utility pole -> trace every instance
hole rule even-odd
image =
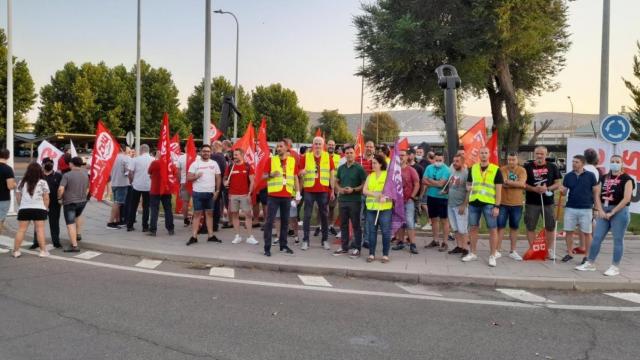
[[[204,89],[203,134],[203,144],[210,144],[210,140],[208,135],[211,118],[211,0],[206,0],[205,9],[205,72],[203,84]]]
[[[135,146],[136,154],[139,154],[140,148],[140,140],[141,118],[141,0],[137,0],[137,36],[136,75],[136,89],[135,112]]]
[[[599,123],[598,129],[600,128],[600,124],[608,115],[608,98],[609,64],[609,53],[610,31],[610,0],[603,0],[602,34],[601,59],[600,88]]]

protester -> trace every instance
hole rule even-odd
[[[527,178],[525,190],[525,222],[528,240],[530,245],[535,241],[535,229],[539,218],[544,210],[546,245],[549,250],[549,259],[554,260],[556,256],[554,251],[555,233],[554,196],[553,192],[560,187],[560,181],[561,177],[558,169],[555,164],[546,161],[547,152],[547,148],[543,146],[537,146],[534,151],[534,161],[524,165],[527,174]]]
[[[65,144],[63,150],[63,154],[58,160],[58,164],[57,169],[60,173],[64,174],[72,169],[70,169],[71,158],[72,160],[71,148],[70,144]]]
[[[356,162],[358,162],[363,168],[367,177],[372,171],[372,163],[375,152],[376,147],[374,141],[365,141],[364,154],[356,158]],[[363,226],[363,240],[362,247],[367,248],[369,247],[367,234],[368,228],[366,224],[366,211],[365,196],[362,196],[362,202],[361,204],[362,214],[361,218]]]
[[[87,172],[83,167],[83,160],[79,157],[73,157],[70,163],[70,169],[67,173],[63,174],[57,193],[58,200],[62,200],[63,212],[68,233],[71,244],[70,248],[63,250],[66,252],[79,252],[78,241],[81,240],[81,232],[83,221],[82,213],[86,205],[89,188],[89,180]]]
[[[415,151],[416,151],[416,160],[419,165],[424,169],[430,164],[426,157],[425,156],[425,150],[423,146],[418,146]]]
[[[348,254],[353,258],[359,257],[361,252],[362,232],[360,218],[361,214],[362,194],[362,190],[367,176],[362,166],[355,161],[355,151],[352,145],[348,145],[344,147],[346,163],[338,168],[336,179],[336,188],[339,195],[339,209],[341,229],[340,233],[341,241],[341,248],[335,251],[334,255]],[[350,224],[353,231],[353,240],[350,242]]]
[[[125,147],[120,147],[121,151],[117,156],[115,161],[112,167],[110,179],[111,179],[112,195],[112,202],[110,219],[107,225],[107,229],[120,229],[119,225],[121,217],[120,211],[122,205],[126,203],[127,193],[130,185],[130,181],[128,175],[128,165],[130,158],[125,153]]]
[[[335,187],[330,190],[334,192],[328,203],[328,217],[329,231],[332,235],[337,236],[337,232],[333,225],[335,221],[335,209],[337,205],[338,201],[337,193]],[[331,139],[327,141],[327,151],[334,165],[334,168],[337,169],[339,165],[341,160],[341,156],[336,152],[336,145],[335,141]]]
[[[229,197],[229,212],[232,224],[236,234],[231,244],[237,244],[242,242],[240,226],[239,211],[242,210],[245,220],[245,227],[247,232],[246,243],[257,246],[258,242],[253,235],[252,224],[252,211],[251,213],[252,191],[255,180],[254,170],[250,165],[244,162],[244,152],[240,149],[233,150],[233,163],[226,171],[224,175],[224,186],[228,189]]]
[[[41,166],[36,163],[31,163],[27,168],[25,174],[17,188],[16,195],[16,199],[19,206],[17,218],[18,222],[18,229],[15,236],[12,256],[15,258],[21,257],[21,253],[20,249],[30,222],[33,221],[40,250],[39,257],[45,257],[50,256],[45,245],[45,237],[44,222],[47,218],[47,209],[50,201],[49,194],[49,189],[47,183],[43,178],[43,174]]]
[[[303,242],[301,248],[306,251],[309,247],[309,236],[312,211],[315,202],[318,206],[318,210],[321,222],[322,236],[322,241],[321,243],[325,250],[330,250],[330,245],[328,239],[328,201],[334,199],[335,195],[331,190],[333,187],[335,167],[333,161],[327,152],[323,150],[324,144],[323,138],[319,137],[315,137],[313,141],[313,150],[301,158],[299,175],[303,182],[304,194]]]
[[[444,164],[442,152],[434,155],[434,163],[427,167],[423,176],[423,185],[428,186],[427,193],[427,205],[429,218],[433,229],[433,238],[432,242],[426,245],[425,248],[433,248],[438,247],[439,251],[443,252],[448,250],[447,240],[449,235],[449,223],[447,219],[448,215],[447,194],[442,192],[445,186],[446,186],[450,176],[450,169]],[[437,238],[440,232],[442,229],[442,242],[438,243]]]
[[[367,231],[369,246],[369,255],[366,262],[374,262],[377,242],[377,229],[380,228],[382,235],[382,263],[389,263],[389,253],[391,237],[391,233],[392,201],[382,193],[387,175],[387,162],[385,157],[381,154],[376,154],[372,162],[372,167],[373,171],[366,179],[363,189],[363,193],[366,197],[367,219]]]
[[[284,140],[277,143],[277,156],[272,156],[265,169],[265,177],[267,178],[268,204],[267,217],[264,226],[263,241],[264,239],[264,255],[268,257],[271,256],[271,241],[274,221],[279,210],[281,217],[279,239],[280,253],[293,254],[293,251],[288,247],[287,240],[288,221],[291,202],[295,195],[296,200],[300,198],[299,190],[298,171],[299,171],[294,157],[289,155]]]
[[[518,231],[522,215],[524,197],[523,192],[527,179],[526,169],[518,164],[518,153],[512,152],[507,155],[507,165],[501,167],[500,169],[503,179],[503,184],[501,194],[500,212],[497,220],[498,236],[497,254],[500,253],[505,229],[509,225],[510,248],[509,257],[516,261],[521,261],[522,257],[518,254],[517,249]]]
[[[415,209],[418,198],[418,194],[420,190],[420,182],[419,177],[415,169],[409,165],[407,151],[400,149],[399,154],[401,162],[401,171],[403,194],[405,218],[405,222],[396,235],[398,242],[393,248],[393,250],[401,250],[405,247],[404,243],[405,235],[407,236],[407,241],[409,245],[409,251],[413,254],[419,254],[416,247],[415,216]]]
[[[183,218],[183,222],[185,227],[190,226],[191,222],[189,215],[189,206],[191,199],[191,194],[187,187],[187,154],[183,152],[178,159],[177,166],[180,176],[180,184],[179,195],[183,203],[182,212]]]
[[[0,150],[0,234],[2,234],[5,220],[11,204],[11,190],[16,189],[16,182],[13,169],[6,163],[10,157],[10,152],[7,148]]]
[[[61,248],[60,240],[59,236],[60,230],[59,222],[60,218],[60,212],[61,208],[59,202],[54,199],[51,202],[51,196],[49,196],[50,200],[48,204],[48,218],[52,243],[55,248]],[[54,170],[54,161],[49,158],[45,158],[42,162],[44,170],[43,178],[47,183],[49,190],[54,189],[58,189],[62,178],[62,174]],[[30,249],[36,249],[39,245],[37,241],[37,232],[33,238],[33,243]]]
[[[142,232],[148,232],[149,228],[149,193],[151,186],[151,182],[148,171],[149,166],[154,159],[149,153],[149,146],[143,143],[140,147],[140,155],[128,162],[129,179],[132,185],[132,192],[131,201],[128,207],[127,231],[134,231],[134,222],[136,221],[138,206],[142,197],[142,206],[143,210],[142,219]]]
[[[447,254],[459,254],[463,257],[469,253],[468,246],[468,191],[467,186],[468,170],[464,165],[465,159],[460,155],[455,155],[452,162],[453,168],[450,177],[447,191],[448,195],[447,207],[448,219],[452,231],[455,232],[456,246]]]
[[[223,220],[225,205],[224,199],[222,195],[224,190],[219,187],[216,188],[220,190],[220,195],[214,199],[213,218],[213,224],[212,224],[214,232],[218,231],[221,220]],[[227,165],[223,150],[222,142],[216,141],[211,145],[212,153],[211,158],[218,166],[220,175],[225,173]]]
[[[585,249],[588,249],[591,243],[593,208],[598,189],[598,183],[594,174],[584,169],[586,161],[584,155],[574,155],[572,162],[572,171],[566,174],[563,180],[561,191],[563,195],[569,195],[564,210],[564,228],[566,235],[567,254],[562,258],[562,262],[567,262],[573,259],[573,233],[578,225],[585,242]],[[588,261],[586,255],[582,262]]]
[[[200,150],[200,158],[193,162],[188,169],[187,180],[193,182],[193,194],[192,192],[193,205],[192,235],[186,244],[187,246],[198,242],[197,236],[200,229],[200,222],[204,212],[207,233],[209,242],[223,243],[213,234],[214,228],[213,223],[214,219],[213,214],[215,200],[220,196],[221,172],[217,162],[211,159],[211,145],[203,144]]]
[[[501,202],[501,193],[503,181],[502,174],[497,165],[489,163],[489,150],[486,146],[479,150],[479,155],[480,161],[472,166],[467,181],[469,188],[469,218],[471,251],[461,260],[465,262],[477,260],[477,248],[479,224],[481,216],[484,216],[486,225],[489,230],[489,237],[490,252],[488,264],[494,268],[497,264],[496,260],[501,256],[497,250],[497,219]]]
[[[150,195],[150,226],[147,235],[152,236],[156,236],[157,232],[157,225],[159,214],[159,208],[161,203],[164,211],[165,227],[169,235],[174,235],[174,227],[172,207],[172,189],[169,183],[169,176],[172,175],[176,180],[178,175],[175,165],[171,162],[168,169],[166,162],[162,159],[159,151],[158,151],[153,162],[149,165],[148,172],[151,180]]]
[[[618,154],[611,157],[609,166],[610,172],[601,178],[595,195],[595,206],[597,210],[597,219],[593,239],[587,257],[587,261],[575,268],[580,271],[596,271],[595,262],[606,234],[611,231],[614,243],[612,264],[603,274],[607,276],[616,276],[620,274],[620,264],[623,256],[624,236],[630,221],[629,207],[635,183],[631,177],[622,171],[622,159]]]

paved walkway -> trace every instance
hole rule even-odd
[[[471,284],[506,287],[593,290],[613,290],[617,289],[640,290],[640,241],[637,236],[631,236],[625,245],[625,254],[621,267],[621,275],[614,278],[605,277],[602,273],[610,265],[613,243],[609,240],[605,242],[598,261],[598,271],[585,273],[572,270],[579,258],[569,264],[546,262],[516,262],[503,255],[494,269],[487,266],[488,240],[481,240],[479,244],[479,262],[461,263],[460,257],[421,247],[429,240],[424,234],[418,238],[420,255],[412,255],[407,251],[391,251],[391,262],[385,265],[380,262],[366,263],[366,255],[354,260],[346,256],[336,256],[320,247],[320,237],[312,237],[311,249],[302,252],[296,245],[291,245],[295,255],[279,254],[277,246],[273,246],[272,257],[268,258],[262,254],[262,245],[231,244],[234,233],[231,229],[222,230],[216,235],[223,240],[224,244],[206,243],[204,234],[200,236],[200,242],[189,247],[185,246],[191,230],[184,227],[180,218],[176,220],[176,236],[167,236],[161,219],[157,237],[151,237],[138,231],[114,230],[105,228],[110,208],[104,203],[90,202],[85,211],[85,229],[82,233],[83,239],[80,244],[83,249],[87,249],[161,259],[209,264],[214,266],[241,267],[302,273],[325,274],[425,283]],[[7,220],[7,235],[11,235],[17,226],[15,216]],[[519,244],[519,253],[523,253],[528,245],[523,239]],[[257,240],[262,238],[260,229],[254,229]],[[66,230],[62,229],[61,238],[66,242]],[[563,253],[563,242],[559,242],[559,253]],[[332,250],[339,246],[333,245]]]

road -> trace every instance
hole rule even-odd
[[[640,352],[637,335],[640,328],[640,305],[598,293],[588,293],[541,291],[536,293],[550,303],[539,306],[506,296],[495,289],[480,287],[445,287],[421,289],[423,296],[410,294],[400,287],[411,290],[411,285],[371,280],[324,277],[330,287],[306,286],[296,274],[237,269],[231,278],[208,278],[208,269],[198,264],[159,262],[145,269],[139,266],[139,258],[103,253],[90,260],[79,260],[66,255],[43,259],[27,254],[18,259],[0,254],[0,359],[307,359],[637,359]]]

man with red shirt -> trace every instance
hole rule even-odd
[[[277,155],[272,157],[266,164],[264,177],[267,178],[267,189],[268,193],[267,208],[267,218],[264,225],[264,231],[263,235],[264,245],[264,255],[270,257],[273,225],[278,211],[279,210],[281,218],[280,225],[279,240],[280,252],[293,255],[293,251],[288,247],[287,242],[288,219],[292,200],[294,196],[299,199],[299,194],[298,167],[294,157],[290,156],[284,140],[278,142],[276,147]]]
[[[250,165],[244,162],[244,152],[240,149],[233,150],[233,161],[231,166],[226,169],[224,176],[224,185],[228,188],[229,202],[228,207],[232,223],[236,234],[232,244],[237,244],[243,241],[240,235],[240,230],[239,211],[242,210],[245,218],[245,228],[247,229],[248,235],[246,243],[257,246],[258,242],[254,237],[252,233],[251,191],[254,183],[254,170]]]
[[[335,165],[328,152],[323,150],[324,146],[324,139],[320,137],[315,137],[312,146],[312,152],[307,152],[301,159],[299,175],[303,183],[304,197],[303,242],[301,248],[303,250],[307,250],[309,246],[309,238],[310,226],[313,204],[317,202],[321,221],[322,237],[322,244],[325,250],[330,250],[330,245],[328,241],[328,201],[334,199],[335,194],[332,190],[333,186],[335,169]]]
[[[372,171],[372,160],[374,155],[375,149],[375,145],[373,141],[368,141],[365,143],[364,156],[358,156],[355,161],[360,164],[363,168],[366,174],[369,175]]]
[[[417,171],[408,163],[408,156],[406,150],[400,150],[402,183],[405,214],[405,222],[396,235],[398,243],[392,250],[401,250],[405,247],[404,243],[405,233],[408,237],[409,249],[412,254],[418,254],[416,247],[415,216],[415,208],[421,186]]]
[[[149,236],[156,236],[159,211],[159,207],[161,202],[164,211],[165,221],[165,226],[169,234],[170,235],[174,235],[174,229],[172,209],[172,194],[170,186],[162,186],[168,183],[168,178],[163,181],[162,176],[163,169],[161,169],[167,165],[160,158],[160,151],[156,152],[155,160],[149,165],[148,172],[151,180],[150,197],[150,217]],[[176,179],[178,178],[177,170],[173,162],[170,166],[171,171]]]

